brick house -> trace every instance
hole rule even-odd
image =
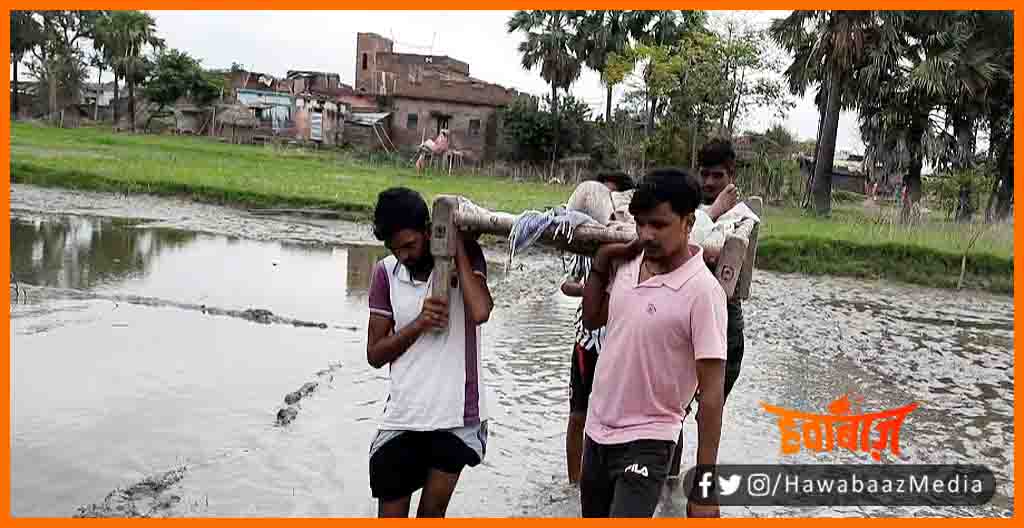
[[[254,139],[273,137],[286,137],[301,141],[311,141],[327,145],[340,144],[348,104],[341,98],[355,95],[352,87],[342,84],[339,75],[335,73],[304,71],[289,71],[284,79],[262,73],[237,70],[229,73],[226,85],[229,90],[226,99],[235,103],[245,105],[256,119],[257,123]]]
[[[426,138],[433,138],[443,129],[448,129],[453,146],[475,160],[493,159],[497,153],[501,127],[499,109],[511,103],[518,92],[470,76],[468,64],[447,56],[395,53],[392,40],[373,33],[358,33],[357,38],[355,84],[356,94],[377,98],[381,103],[381,111],[390,112],[390,130],[394,144],[404,150],[412,150]]]

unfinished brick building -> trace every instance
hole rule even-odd
[[[358,33],[357,38],[355,88],[357,93],[380,97],[386,107],[381,109],[390,112],[392,141],[400,148],[411,150],[420,144],[423,139],[435,137],[441,129],[448,129],[453,146],[467,154],[470,159],[481,160],[495,158],[501,127],[498,109],[509,104],[518,95],[516,91],[471,77],[468,64],[446,56],[394,53],[392,40],[373,33]]]

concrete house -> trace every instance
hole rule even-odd
[[[383,102],[380,111],[390,113],[390,130],[392,143],[404,150],[413,150],[426,138],[433,138],[443,129],[449,130],[452,145],[474,160],[493,159],[497,153],[501,124],[498,110],[511,103],[518,93],[513,90],[472,77],[467,63],[445,56],[395,53],[393,41],[374,33],[357,33],[355,90],[359,95],[376,97]]]

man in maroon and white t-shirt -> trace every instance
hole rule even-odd
[[[427,204],[417,192],[404,188],[390,188],[379,195],[374,214],[374,234],[393,253],[376,264],[370,281],[367,361],[375,368],[390,366],[390,385],[385,410],[370,449],[370,487],[381,517],[408,517],[412,492],[422,489],[417,515],[421,517],[443,517],[463,467],[478,465],[484,458],[487,440],[487,410],[480,358],[480,326],[488,320],[493,304],[486,280],[486,265],[480,245],[459,235],[454,277],[436,277],[433,258],[429,250],[429,222]],[[448,300],[429,297],[433,280],[453,280]]]

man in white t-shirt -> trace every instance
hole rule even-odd
[[[567,424],[566,445],[567,474],[570,483],[577,484],[580,477],[584,439],[584,431],[589,399],[592,389],[597,360],[605,331],[603,327],[593,331],[585,329],[582,322],[582,301],[575,322],[575,339],[570,366],[569,400],[570,412]],[[589,258],[577,254],[573,259],[573,269],[560,288],[563,294],[572,297],[582,297],[583,285],[588,274]],[[606,187],[610,193],[622,193],[634,189],[635,185],[631,177],[623,171],[612,171],[599,173],[595,180]]]
[[[412,492],[422,488],[417,517],[444,517],[462,469],[478,465],[484,458],[487,440],[487,412],[480,357],[481,325],[488,320],[493,304],[486,280],[486,265],[480,245],[459,235],[453,277],[435,277],[433,258],[429,249],[429,215],[426,202],[417,192],[406,188],[391,188],[379,194],[374,214],[374,234],[393,253],[376,264],[372,274],[369,296],[368,361],[375,368],[390,366],[390,387],[379,429],[371,445],[369,466],[371,493],[378,501],[379,517],[408,517]],[[429,297],[433,280],[452,280],[449,299]]]

